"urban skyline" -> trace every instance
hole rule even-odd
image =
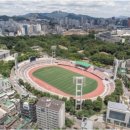
[[[67,12],[80,14],[89,15],[95,17],[102,17],[106,18],[114,16],[118,17],[121,16],[129,16],[130,5],[130,1],[128,0],[122,1],[124,0],[109,0],[109,3],[108,0],[86,0],[79,1],[75,0],[66,0],[62,1],[58,0],[47,0],[49,1],[41,0],[27,0],[29,1],[23,0],[18,1],[16,0],[1,0],[0,3],[1,6],[0,11],[0,15],[6,15],[10,16],[17,15],[23,15],[29,13],[39,13],[52,12],[58,10],[64,11]]]

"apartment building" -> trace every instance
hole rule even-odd
[[[57,100],[48,98],[46,97],[44,97],[40,99],[39,100],[36,105],[36,109],[37,119],[38,127],[41,129],[50,129],[63,128],[65,124],[65,103],[62,101]]]

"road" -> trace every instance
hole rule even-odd
[[[20,79],[18,79],[16,74],[15,73],[14,68],[12,68],[10,76],[10,80],[11,84],[13,87],[16,92],[17,90],[17,92],[20,96],[25,95],[27,95],[31,93],[27,92],[25,88],[23,88],[20,86],[18,80]]]

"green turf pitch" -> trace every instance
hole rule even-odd
[[[38,70],[33,73],[34,76],[42,80],[51,85],[68,94],[75,95],[75,85],[73,83],[73,76],[81,76],[80,74],[76,73],[73,72],[62,68],[53,66],[54,67],[46,67]],[[85,84],[83,88],[83,94],[86,94],[91,92],[97,88],[97,81],[89,78],[85,77]]]

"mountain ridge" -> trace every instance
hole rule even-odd
[[[61,11],[53,11],[55,12],[47,13],[28,13],[24,15],[12,16],[2,15],[0,16],[0,20],[4,20],[6,21],[10,19],[11,18],[17,21],[22,20],[37,19],[59,19],[67,17],[73,19],[78,19],[78,20],[82,18],[83,16],[83,18],[92,19],[110,19],[108,18],[102,18],[101,16],[101,18],[89,16],[89,15],[78,14],[65,12]],[[118,17],[114,17],[117,18],[122,19],[126,19],[129,17],[125,16],[120,16]]]

